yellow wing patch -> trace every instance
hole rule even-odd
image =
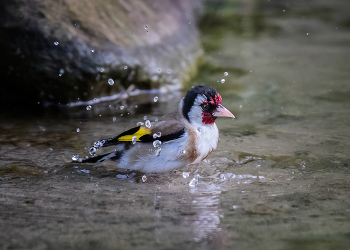
[[[138,139],[144,135],[150,134],[151,133],[151,129],[146,127],[140,127],[140,128],[136,133],[129,135],[125,135],[118,138],[118,141],[132,141],[132,139],[135,135],[137,137],[137,141],[141,141]]]

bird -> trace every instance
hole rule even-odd
[[[118,168],[139,171],[145,173],[156,173],[179,169],[187,165],[199,163],[207,157],[217,146],[219,139],[219,132],[215,122],[218,117],[227,117],[236,118],[233,114],[222,105],[222,98],[215,88],[208,86],[203,86],[199,85],[191,88],[181,100],[176,111],[165,115],[159,121],[151,122],[132,128],[114,137],[95,142],[90,151],[94,152],[101,147],[106,147],[115,146],[115,152],[109,153],[82,160],[86,163],[93,163],[108,160],[118,162]]]

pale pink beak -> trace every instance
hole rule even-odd
[[[230,117],[235,118],[235,116],[228,110],[223,106],[220,104],[219,104],[216,109],[216,111],[214,111],[212,115],[215,117]]]

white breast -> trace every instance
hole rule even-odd
[[[199,163],[211,152],[215,149],[216,149],[218,143],[219,137],[219,132],[217,127],[215,123],[212,125],[202,125],[197,127],[196,131],[198,136],[197,138],[198,138],[196,142],[196,149],[198,153],[200,153],[199,157],[192,163]]]

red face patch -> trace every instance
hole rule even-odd
[[[217,117],[212,116],[212,114],[208,112],[203,112],[202,115],[202,123],[207,125],[211,125],[214,124],[214,123],[217,118]],[[207,104],[211,105],[215,107],[222,103],[222,99],[219,93],[211,100],[209,101],[204,101],[203,104]]]
[[[206,104],[209,104],[215,106],[216,106],[222,103],[222,98],[219,93],[216,95],[215,95],[214,99],[213,99],[209,101],[205,101],[202,103]]]
[[[202,123],[206,125],[210,125],[214,124],[216,119],[218,118],[211,115],[213,114],[207,112],[203,112],[202,115]]]

